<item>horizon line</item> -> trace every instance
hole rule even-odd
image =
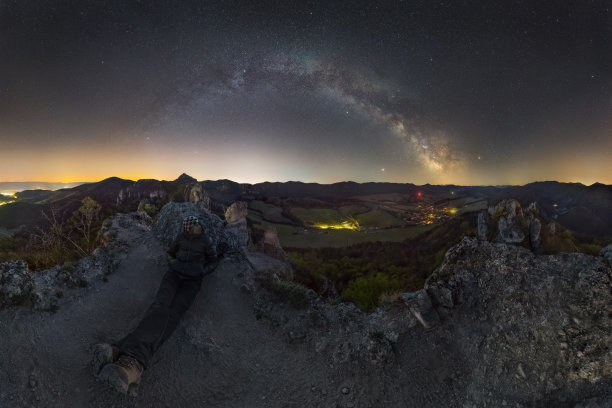
[[[244,182],[240,182],[225,178],[213,180],[214,179],[206,179],[200,180],[185,173],[181,173],[177,178],[170,180],[151,178],[140,178],[136,180],[129,178],[124,178],[117,176],[110,176],[94,181],[43,181],[39,180],[33,181],[0,181],[0,184],[5,183],[17,184],[24,183],[33,184],[37,183],[46,184],[72,184],[76,186],[86,184],[90,184],[100,182],[109,179],[115,178],[127,181],[136,182],[143,180],[165,181],[170,182],[175,181],[183,175],[193,178],[198,182],[215,181],[228,181],[240,184],[254,185],[268,183],[298,183],[309,184],[330,185],[344,183],[348,183],[365,184],[369,183],[384,184],[411,184],[417,186],[424,186],[428,185],[435,186],[479,187],[499,187],[522,186],[535,183],[544,183],[553,182],[567,184],[580,184],[586,186],[591,186],[596,184],[609,185],[598,180],[588,185],[582,182],[574,181],[546,180],[540,180],[530,181],[523,184],[456,184],[450,183],[436,184],[429,182],[422,184],[417,184],[413,182],[381,181],[362,181],[346,180],[331,182],[305,181],[298,180],[272,181],[267,180],[254,183]]]

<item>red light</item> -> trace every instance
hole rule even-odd
[[[420,193],[419,191],[417,194],[418,197],[421,197],[422,195],[421,191]]]

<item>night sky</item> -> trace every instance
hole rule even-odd
[[[10,1],[0,0],[0,181],[97,181],[107,177],[174,179],[184,172],[200,180],[230,179],[238,182],[297,181],[328,183],[346,180],[475,185],[523,184],[542,180],[612,183],[612,1],[567,1],[264,1]]]

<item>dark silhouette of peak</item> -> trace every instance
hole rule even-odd
[[[197,179],[194,178],[190,176],[185,173],[182,173],[175,181],[175,182],[184,183],[197,183]]]
[[[88,192],[108,190],[114,190],[124,188],[133,184],[134,181],[123,179],[116,177],[110,177],[105,179],[98,182],[83,184],[75,187],[71,189],[63,189],[64,191],[83,192]]]

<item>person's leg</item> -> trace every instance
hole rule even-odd
[[[185,312],[189,309],[200,290],[202,283],[202,278],[197,279],[185,279],[181,281],[181,285],[170,307],[167,325],[158,347],[168,339],[174,331]]]
[[[145,313],[137,327],[130,333],[115,344],[119,349],[120,353],[128,355],[135,358],[146,368],[151,357],[161,342],[167,326],[170,314],[170,308],[177,293],[181,285],[180,278],[173,272],[169,270],[164,276],[161,283],[154,300]]]

